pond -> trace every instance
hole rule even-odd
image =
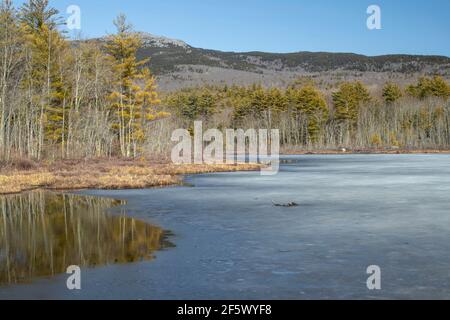
[[[120,215],[110,215],[105,212],[108,208],[125,204],[124,202],[110,199],[84,196],[57,194],[49,192],[39,191],[20,195],[0,197],[0,285],[7,285],[28,282],[35,278],[63,273],[69,266],[92,267],[117,263],[128,263],[145,260],[152,260],[153,252],[167,246],[166,236],[164,231],[160,228],[125,216],[124,210]]]
[[[2,242],[2,282],[18,279],[35,278],[31,283],[0,286],[0,298],[81,299],[365,299],[377,298],[430,299],[450,299],[450,155],[356,155],[316,156],[284,156],[280,174],[273,176],[262,176],[255,172],[245,172],[210,174],[187,177],[188,186],[141,190],[85,191],[75,196],[65,196],[66,205],[57,204],[59,217],[46,217],[51,202],[45,208],[26,200],[14,218],[3,216],[2,228],[7,225],[9,243]],[[70,291],[66,286],[67,275],[61,272],[68,263],[82,263],[82,289]],[[129,243],[123,252],[123,225],[131,227],[131,220],[124,223],[123,219],[141,221],[141,245]],[[374,265],[381,269],[381,290],[369,290],[366,285],[368,267]],[[70,233],[69,241],[56,239],[65,237],[65,212],[69,212],[70,199],[82,200],[73,210],[78,210],[67,229]],[[36,242],[39,247],[43,271],[31,273],[28,261],[35,255]],[[98,214],[103,219],[116,219],[114,228],[107,227],[108,223],[103,223],[102,240],[98,240]],[[296,207],[275,207],[273,203],[298,203]],[[26,218],[32,206],[41,217]],[[9,252],[9,279],[5,267],[5,252]],[[94,209],[82,201],[99,201]],[[47,233],[51,219],[54,226],[52,233]],[[132,240],[130,228],[125,239]],[[127,201],[122,203],[102,197]],[[55,251],[66,258],[56,258]]]

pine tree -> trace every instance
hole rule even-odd
[[[308,140],[315,143],[318,139],[320,131],[326,121],[327,121],[329,112],[326,101],[318,89],[310,85],[309,85],[296,90],[292,89],[288,90],[287,94],[289,97],[290,105],[293,110],[295,115],[299,115],[301,117],[305,117],[307,122]]]
[[[431,82],[429,78],[424,77],[420,77],[416,85],[412,84],[408,86],[406,90],[409,95],[416,98],[420,98],[422,99],[428,96],[429,94],[429,90],[431,86]]]
[[[335,109],[335,118],[339,121],[346,122],[353,126],[355,125],[358,117],[360,107],[363,103],[367,103],[371,101],[370,95],[366,87],[360,82],[348,82],[341,85],[339,91],[333,93],[332,97]]]
[[[155,82],[148,69],[143,67],[149,59],[137,60],[137,51],[141,47],[142,43],[141,37],[132,30],[132,26],[128,24],[124,15],[119,15],[114,22],[117,29],[117,33],[111,37],[109,42],[106,46],[106,50],[109,55],[113,71],[116,76],[114,83],[115,87],[110,96],[111,105],[115,115],[116,120],[113,126],[117,133],[119,140],[121,154],[127,157],[136,156],[137,151],[136,146],[136,142],[143,139],[143,129],[146,123],[149,119],[153,119],[159,114],[149,115],[152,107],[159,102],[155,88]]]
[[[59,22],[57,15],[58,11],[52,8],[48,8],[48,0],[28,0],[30,1],[22,6],[20,13],[23,31],[25,35],[25,41],[29,66],[28,73],[23,84],[31,94],[29,103],[32,110],[38,109],[39,118],[38,145],[37,156],[38,160],[42,156],[45,142],[49,142],[49,144],[64,143],[66,130],[65,125],[66,110],[64,108],[64,103],[67,98],[67,88],[64,88],[62,69],[65,63],[64,59],[67,57],[66,52],[68,45],[57,29]]]
[[[424,77],[419,78],[417,84],[408,86],[407,90],[408,94],[414,97],[422,99],[429,97],[437,97],[447,99],[450,97],[450,86],[441,76],[436,76],[432,78]]]
[[[186,89],[169,95],[165,100],[165,104],[176,113],[176,114],[192,123],[193,121],[198,120],[208,121],[212,115],[216,113],[217,109],[217,104],[219,99],[219,95],[217,92],[213,92],[208,88],[201,88],[199,89]]]
[[[435,76],[432,80],[431,82],[431,86],[430,91],[432,96],[442,98],[447,100],[450,96],[450,85],[440,76]]]
[[[391,104],[394,103],[401,98],[403,94],[401,88],[396,84],[391,82],[387,82],[383,88],[382,96],[387,104]]]

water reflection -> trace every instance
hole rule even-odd
[[[47,276],[65,272],[67,267],[71,265],[86,266],[90,267],[115,263],[127,263],[136,261],[152,259],[154,251],[171,245],[165,239],[167,234],[160,228],[125,216],[124,211],[119,215],[112,215],[106,214],[106,210],[123,202],[110,199],[82,196],[57,194],[43,191],[39,191],[20,195],[0,197],[0,284],[10,284],[28,281],[36,277]]]

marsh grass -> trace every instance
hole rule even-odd
[[[216,165],[176,165],[165,162],[138,160],[108,160],[104,159],[84,161],[70,160],[36,164],[25,169],[11,165],[0,168],[0,194],[12,194],[35,189],[66,190],[93,189],[135,189],[182,184],[182,175],[218,172],[247,171],[259,170],[261,166],[256,164]]]

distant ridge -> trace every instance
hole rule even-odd
[[[208,49],[196,48],[181,40],[172,39],[143,32],[139,32],[143,40],[143,45],[138,54],[140,58],[151,58],[149,65],[153,73],[160,77],[160,84],[163,89],[176,89],[180,87],[208,84],[248,84],[258,82],[264,85],[283,85],[302,75],[331,73],[338,74],[346,74],[354,77],[362,74],[382,73],[382,76],[375,77],[374,81],[391,73],[398,77],[402,75],[426,75],[439,74],[448,78],[450,74],[450,57],[433,55],[416,55],[396,54],[376,56],[368,56],[350,53],[308,52],[283,53],[253,52],[226,52]],[[97,40],[105,41],[105,37]]]
[[[198,65],[219,67],[247,71],[262,71],[258,69],[270,69],[279,71],[288,70],[314,72],[321,72],[339,69],[365,72],[369,71],[380,72],[420,72],[428,67],[439,66],[450,67],[450,58],[445,56],[437,56],[396,54],[376,56],[368,56],[350,53],[306,52],[284,53],[250,52],[226,52],[208,49],[195,48],[182,41],[154,35],[147,33],[140,33],[145,44],[140,51],[140,56],[153,56],[151,64],[157,73],[165,73],[173,71],[174,67],[178,65]]]

